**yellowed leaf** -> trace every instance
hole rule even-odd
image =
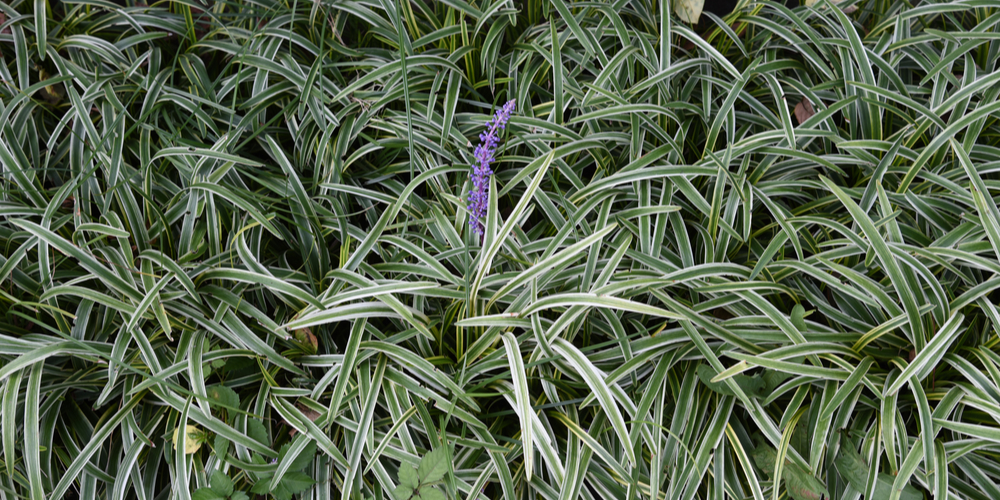
[[[705,0],[674,0],[674,11],[680,19],[693,25],[698,23],[705,4]]]
[[[185,454],[192,454],[199,450],[202,445],[202,431],[195,426],[191,425],[187,425],[185,429],[186,432],[184,444],[184,450]],[[175,451],[176,450],[177,432],[181,429],[176,427],[172,441]]]
[[[56,84],[54,85],[48,85],[44,87],[44,92],[40,94],[42,98],[51,104],[58,104],[62,99],[64,95],[61,84]],[[42,68],[39,72],[39,80],[43,81],[49,79],[50,75]]]

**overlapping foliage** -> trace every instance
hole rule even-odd
[[[247,2],[38,0],[0,3],[0,165],[0,381],[2,385],[1,498],[377,498],[702,498],[961,498],[1000,499],[1000,362],[998,165],[1000,12],[991,1],[817,3],[792,9],[769,1],[744,2],[724,20],[706,12],[698,28],[671,18],[669,2],[648,1],[464,0]],[[473,143],[491,113],[512,98],[517,104],[495,162],[483,241],[467,226]]]

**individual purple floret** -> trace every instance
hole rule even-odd
[[[489,178],[493,173],[490,167],[499,142],[498,131],[503,130],[515,107],[515,100],[511,99],[502,108],[497,110],[492,120],[486,123],[487,130],[480,134],[480,143],[476,148],[474,152],[477,163],[473,168],[472,179],[473,186],[468,198],[469,224],[482,241],[485,229],[483,220],[486,215],[489,197]]]

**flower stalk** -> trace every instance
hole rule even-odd
[[[473,185],[468,197],[469,225],[482,242],[485,234],[485,219],[489,203],[489,178],[493,173],[491,165],[495,158],[495,154],[499,144],[499,132],[504,130],[506,124],[515,108],[515,100],[511,99],[501,108],[497,110],[493,118],[486,123],[486,130],[480,134],[480,144],[475,148],[474,155],[476,160],[471,177]]]

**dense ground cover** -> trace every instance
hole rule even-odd
[[[1000,214],[994,198],[1000,188],[1000,10],[990,1],[817,3],[793,8],[769,2],[746,2],[724,19],[706,13],[696,27],[681,21],[660,1],[493,0],[170,2],[36,0],[0,3],[0,396],[2,431],[0,498],[292,498],[648,498],[713,499],[1000,498],[1000,311]],[[475,147],[493,113],[513,99],[509,122],[497,131],[489,176]]]

